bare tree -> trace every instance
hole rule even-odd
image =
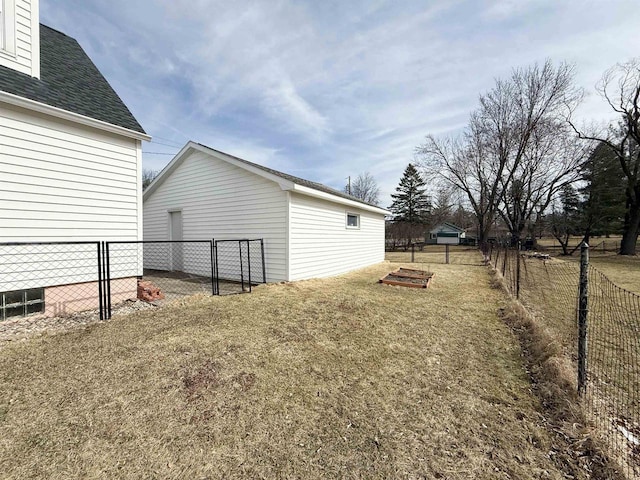
[[[541,214],[561,186],[571,180],[571,172],[580,161],[580,150],[568,140],[568,130],[564,121],[565,106],[578,103],[582,95],[573,85],[573,67],[563,63],[556,68],[547,60],[542,66],[536,65],[522,69],[515,69],[508,80],[496,80],[496,85],[487,93],[480,96],[480,106],[471,116],[468,127],[460,138],[439,140],[432,136],[416,150],[422,159],[422,165],[430,175],[442,180],[465,194],[477,219],[480,244],[487,242],[492,224],[498,215],[504,219],[512,235],[512,241],[517,241],[534,213]]]
[[[157,176],[159,173],[159,171],[146,168],[142,170],[142,188],[143,190],[147,188],[153,181]]]
[[[623,234],[619,254],[624,255],[635,255],[637,241],[640,231],[640,59],[635,59],[626,63],[617,65],[606,71],[596,89],[619,117],[617,126],[610,126],[605,133],[587,133],[577,129],[573,123],[569,122],[580,138],[600,142],[608,147],[617,158],[623,173],[626,179],[625,194],[626,205],[623,228]]]
[[[525,228],[534,229],[531,225],[540,219],[553,200],[564,188],[580,179],[582,174],[580,168],[588,157],[588,145],[574,136],[566,123],[553,121],[549,123],[543,122],[532,132],[526,149],[519,164],[515,169],[510,183],[503,184],[499,214],[509,229],[514,243],[520,239]]]
[[[374,205],[379,205],[379,200],[380,190],[374,177],[369,172],[365,172],[358,175],[355,180],[345,187],[344,191],[349,194],[367,203]]]
[[[454,210],[455,203],[453,192],[451,186],[440,186],[436,191],[430,217],[430,223],[434,226],[451,220]]]

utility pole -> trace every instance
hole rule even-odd
[[[348,181],[348,186],[347,191],[348,189],[348,194],[351,195],[351,177],[349,176],[347,177]]]

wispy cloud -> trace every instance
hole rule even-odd
[[[276,0],[267,2],[208,0],[113,0],[109,2],[88,2],[81,0],[41,0],[42,21],[78,39],[145,128],[158,139],[144,147],[146,152],[173,153],[189,138],[266,165],[341,188],[346,177],[368,170],[379,180],[387,202],[402,172],[426,134],[444,135],[459,132],[476,103],[479,93],[491,87],[495,78],[508,75],[511,68],[550,58],[557,62],[566,60],[576,64],[579,84],[590,90],[606,67],[638,54],[640,13],[635,0],[590,3],[587,9],[579,0],[462,0],[447,2],[418,2],[411,0],[355,0],[347,2]],[[587,118],[608,119],[612,115],[594,94],[580,111]],[[171,156],[144,153],[145,165],[160,169]]]

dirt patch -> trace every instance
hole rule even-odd
[[[215,393],[216,389],[221,385],[219,374],[219,365],[212,361],[208,361],[203,365],[193,374],[188,374],[183,377],[183,385],[187,395],[188,400],[192,401],[197,399],[202,396],[205,392],[210,393]]]

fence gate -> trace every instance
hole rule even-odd
[[[120,241],[106,242],[104,263],[106,272],[105,301],[109,319],[114,305],[136,298],[147,301],[173,300],[185,296],[197,294],[215,295],[213,240],[193,241],[180,240],[182,241]]]
[[[242,239],[238,240],[122,241],[103,242],[100,259],[103,282],[100,283],[100,300],[104,307],[104,317],[110,319],[114,306],[130,299],[153,301],[170,300],[196,294],[221,295],[250,292],[253,285],[266,282],[263,240]]]
[[[247,292],[251,292],[252,286],[261,283],[266,283],[266,275],[263,239],[241,239],[239,240],[216,240],[214,244],[214,256],[216,287],[216,294],[223,295]]]

